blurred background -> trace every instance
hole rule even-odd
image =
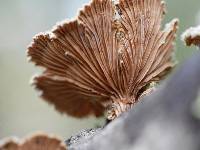
[[[58,22],[68,18],[74,18],[78,14],[78,10],[83,7],[84,4],[89,2],[91,0],[13,0],[0,0],[0,138],[11,136],[23,136],[38,130],[59,135],[64,139],[68,138],[72,134],[82,129],[89,128],[104,124],[104,118],[96,119],[92,117],[81,120],[72,118],[68,116],[57,113],[52,106],[50,106],[39,98],[37,93],[29,83],[31,76],[40,71],[32,63],[28,63],[26,55],[26,49],[32,40],[32,37],[37,33],[49,30]],[[168,22],[175,17],[179,18],[180,22],[180,28],[177,36],[176,53],[176,58],[180,63],[195,52],[197,48],[186,48],[182,41],[180,39],[180,35],[186,28],[200,24],[200,0],[166,0],[167,6],[167,14],[165,18],[164,23]]]

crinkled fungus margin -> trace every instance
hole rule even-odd
[[[15,138],[5,139],[7,140],[2,140],[0,144],[0,150],[66,150],[66,146],[58,137],[50,135],[48,135],[44,133],[38,133],[31,136],[25,138],[21,140]]]

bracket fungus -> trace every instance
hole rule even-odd
[[[182,39],[186,44],[188,46],[194,45],[199,47],[200,49],[200,26],[196,26],[198,27],[192,27],[186,30],[182,35]]]
[[[72,21],[67,21],[55,26],[53,30],[49,32],[36,35],[33,42],[28,48],[28,55],[33,62],[37,65],[47,69],[39,76],[35,77],[33,83],[37,89],[42,91],[42,97],[48,102],[54,105],[59,112],[80,118],[85,117],[92,114],[98,117],[105,114],[109,120],[113,120],[123,112],[128,110],[145,95],[152,91],[149,87],[151,83],[160,81],[174,65],[172,57],[173,49],[173,43],[178,26],[178,21],[176,18],[167,24],[164,30],[161,30],[161,22],[165,13],[165,3],[160,0],[120,0],[114,2],[110,0],[93,0],[90,4],[85,6],[76,19]]]
[[[0,150],[66,150],[66,145],[58,138],[54,136],[50,136],[43,133],[37,133],[39,134],[35,134],[29,137],[25,138],[21,140],[12,138],[6,140],[1,143],[0,144]]]

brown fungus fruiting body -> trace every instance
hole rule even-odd
[[[182,40],[187,44],[185,45],[189,46],[193,45],[198,46],[200,47],[200,26],[196,26],[198,27],[192,27],[186,30],[182,35]]]
[[[159,0],[119,0],[117,3],[110,0],[93,0],[90,4],[85,6],[78,16],[76,20],[69,22],[64,22],[56,27],[49,33],[42,33],[34,37],[34,41],[28,49],[28,55],[33,62],[37,65],[46,68],[43,74],[34,78],[34,84],[38,90],[42,90],[42,97],[48,102],[54,105],[59,112],[80,118],[85,117],[92,114],[98,117],[103,115],[107,109],[107,119],[112,120],[132,107],[140,99],[141,95],[148,94],[148,86],[153,82],[160,81],[174,65],[172,59],[173,47],[173,43],[178,24],[177,18],[168,23],[163,31],[161,28],[161,22],[166,9],[164,3]]]
[[[65,144],[58,138],[54,136],[45,134],[46,133],[38,133],[20,140],[15,138],[16,139],[10,138],[12,139],[8,139],[0,143],[0,150],[65,150],[67,149]]]

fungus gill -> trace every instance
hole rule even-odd
[[[42,74],[34,78],[34,84],[38,90],[42,90],[42,98],[55,106],[58,111],[79,118],[85,117],[92,114],[97,117],[103,115],[106,110],[107,113],[107,119],[112,120],[117,117],[122,113],[130,109],[135,103],[139,101],[141,96],[149,93],[150,89],[148,88],[151,83],[160,81],[174,65],[172,58],[173,48],[173,43],[178,24],[177,18],[168,23],[163,31],[161,28],[161,23],[165,10],[165,4],[160,0],[120,0],[116,2],[109,0],[93,0],[90,4],[85,6],[80,12],[78,16],[75,20],[68,22],[64,22],[56,26],[53,30],[48,33],[41,33],[35,36],[33,42],[28,48],[28,55],[33,62],[38,66],[47,68]]]

